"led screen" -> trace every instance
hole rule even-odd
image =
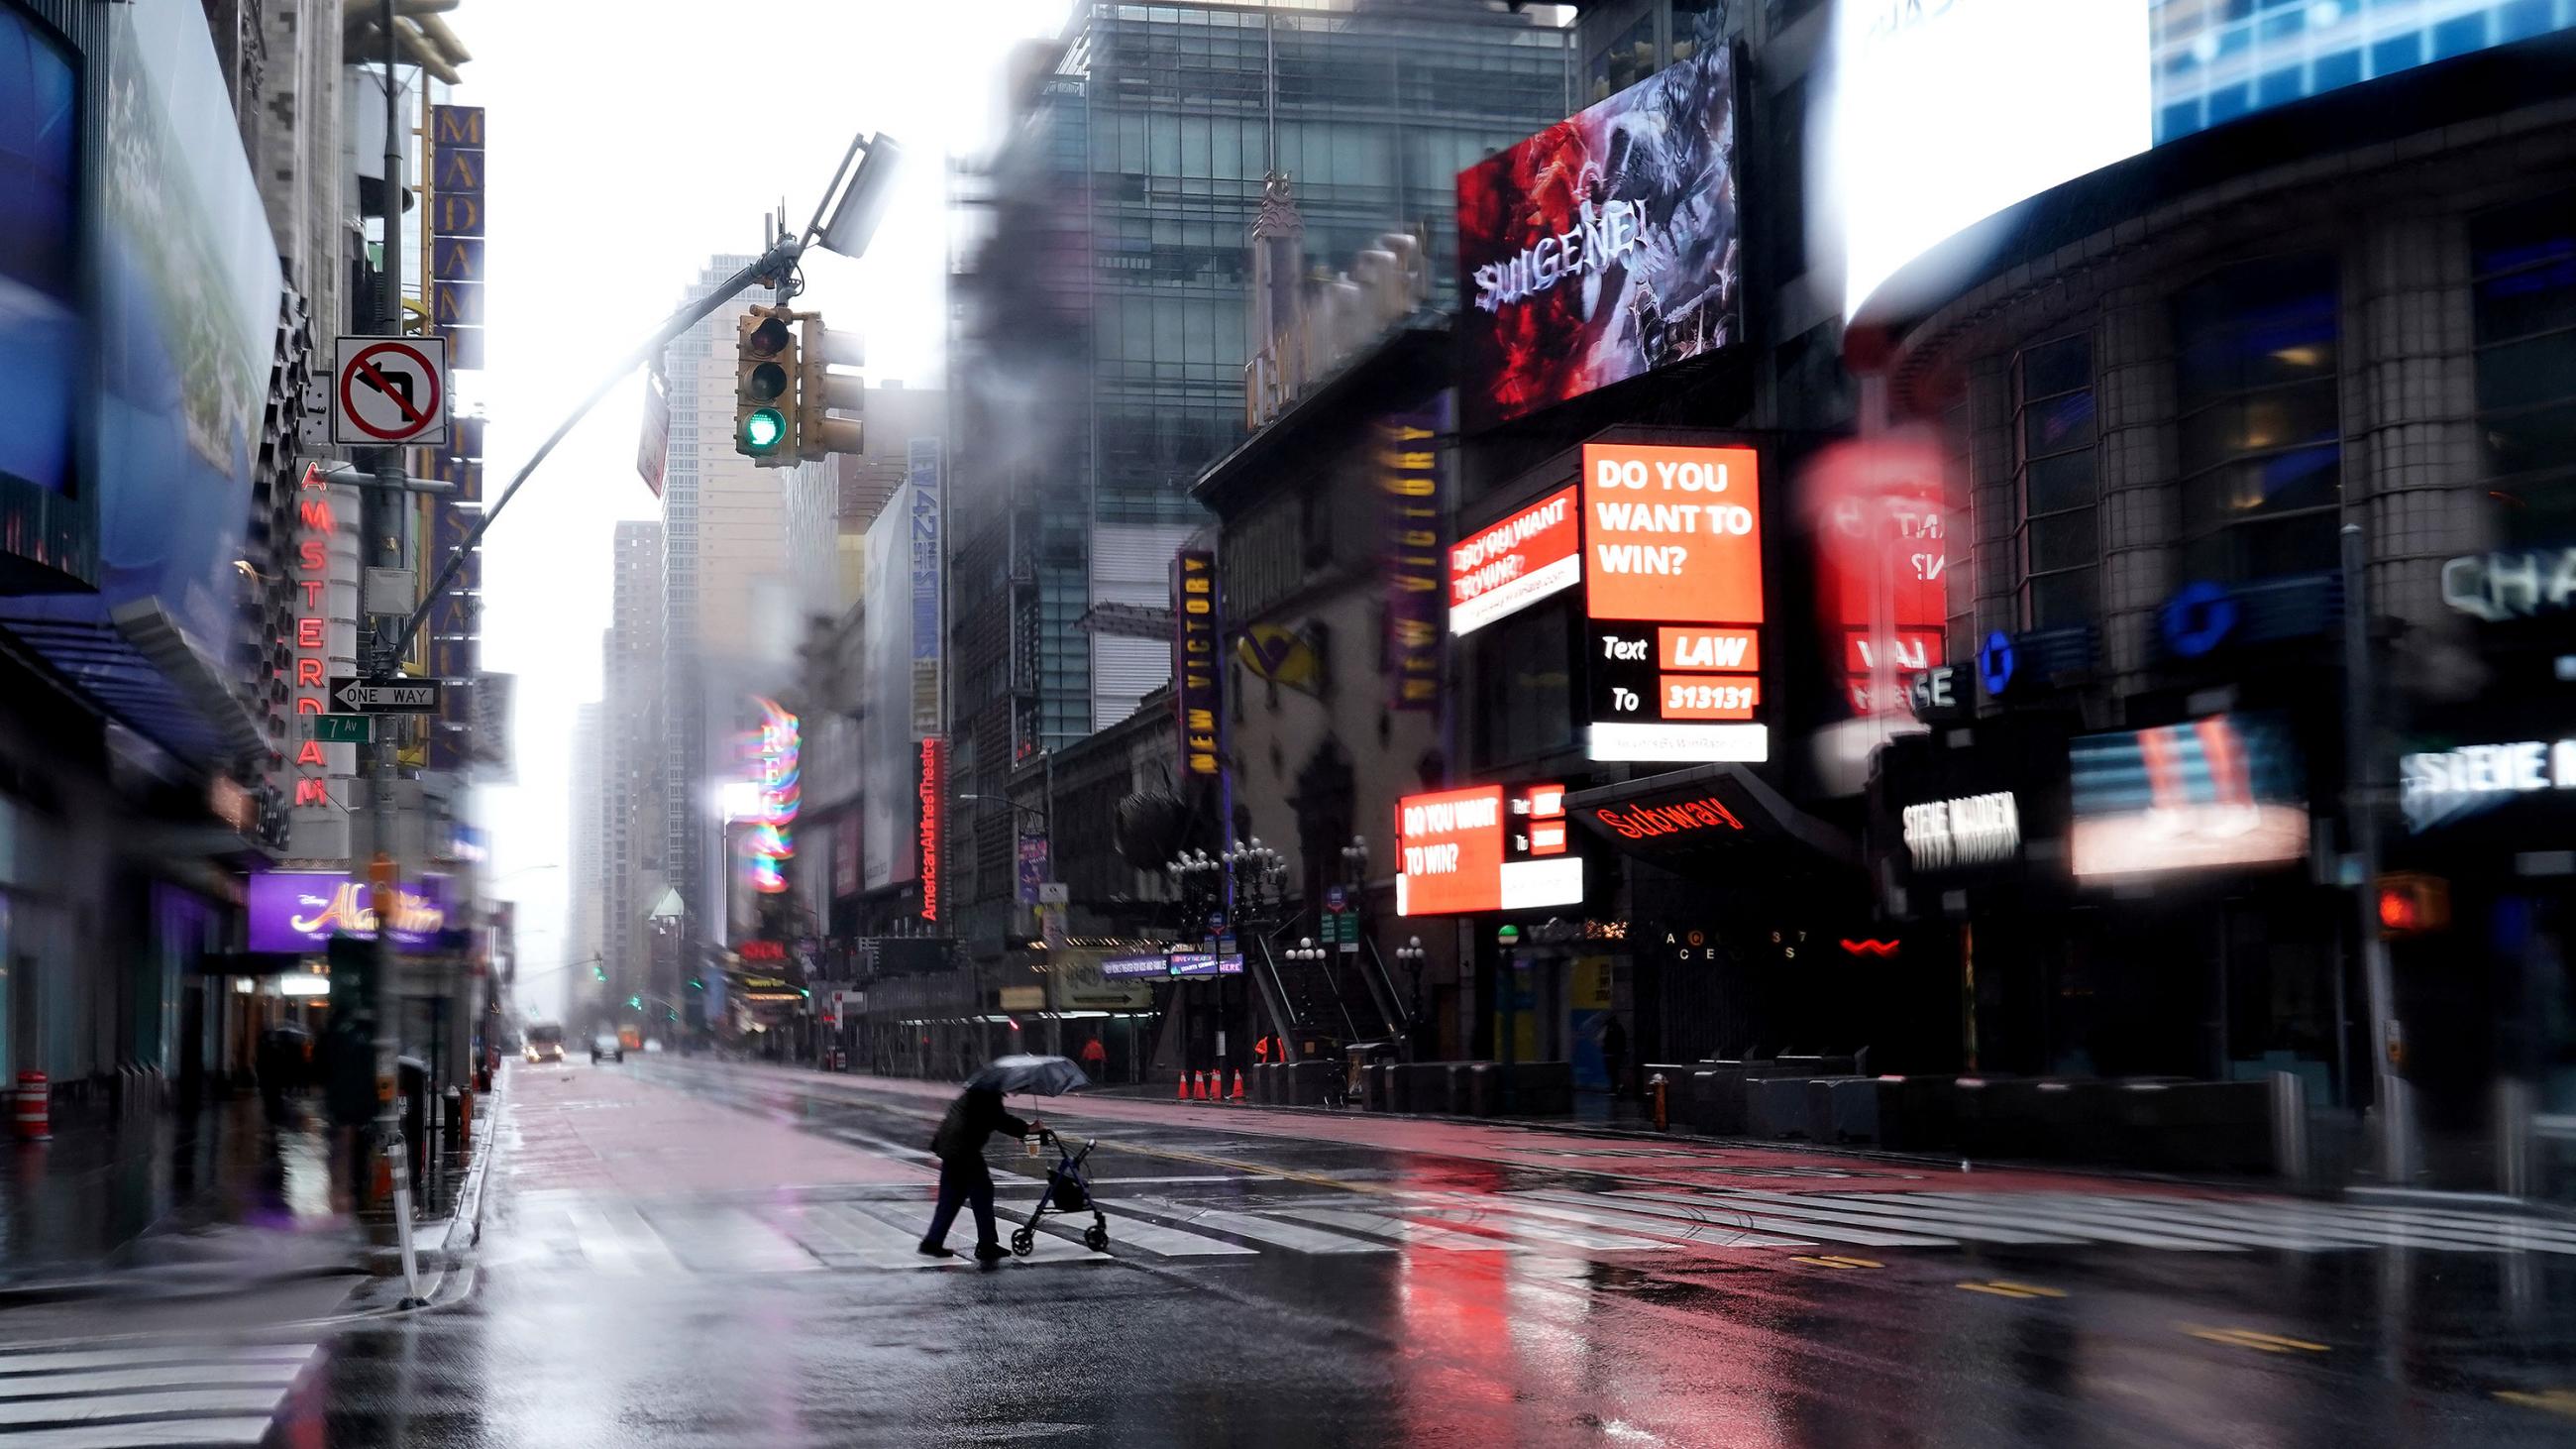
[[[2131,0],[1950,0],[1937,4],[1839,0],[1835,36],[1839,77],[1827,120],[1828,193],[1839,206],[1846,260],[1845,313],[1851,316],[1888,277],[1937,244],[2029,196],[2151,148],[2270,108],[2453,57],[2576,25],[2576,0]]]
[[[2200,868],[2294,862],[2306,856],[2311,830],[2299,755],[2285,719],[2271,714],[2214,716],[2152,729],[2079,737],[2069,747],[2072,820],[2070,850],[2072,872],[2082,878],[2133,876]]]
[[[1715,44],[1458,175],[1461,290],[1462,408],[1470,427],[1498,423],[1732,344],[1741,328],[1733,54]]]
[[[74,425],[72,410],[80,359],[75,227],[77,110],[74,72],[68,55],[26,18],[0,5],[0,477],[58,492],[69,478]]]

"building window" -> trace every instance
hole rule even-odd
[[[1655,17],[1650,8],[1613,41],[1592,56],[1588,68],[1589,89],[1584,102],[1587,106],[1624,90],[1651,75],[1656,68],[1654,36]]]
[[[2471,221],[2476,396],[2486,479],[2504,509],[2500,532],[2512,543],[2550,545],[2576,542],[2576,417],[2576,193],[2560,193],[2482,214]]]
[[[2337,567],[2341,460],[2337,367],[2337,285],[2332,259],[2312,255],[2264,260],[2233,267],[2187,289],[2177,299],[2179,439],[2184,578],[2220,582],[2329,570]]]
[[[1562,598],[1537,605],[1468,636],[1477,691],[1476,706],[1478,765],[1487,766],[1525,760],[1575,743],[1573,679],[1577,631],[1571,606]]]
[[[2020,607],[2023,627],[2036,629],[2088,623],[2096,616],[2098,596],[2099,531],[2094,376],[2089,335],[2079,334],[2028,347],[2015,357],[2013,370],[2016,479],[2021,505],[2020,546],[2023,578]]]

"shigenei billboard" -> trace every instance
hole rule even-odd
[[[1734,53],[1728,45],[1713,46],[1459,174],[1461,405],[1468,426],[1492,425],[1735,343],[1741,332]]]

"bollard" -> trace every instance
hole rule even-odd
[[[1653,1125],[1657,1132],[1669,1131],[1668,1101],[1669,1082],[1663,1073],[1656,1073],[1650,1078],[1649,1087],[1651,1098]]]
[[[407,1145],[397,1130],[384,1144],[384,1158],[390,1178],[402,1271],[406,1286],[406,1295],[397,1307],[404,1309],[426,1308],[427,1301],[420,1292],[411,1215],[411,1178]]]
[[[442,1124],[446,1150],[460,1151],[463,1145],[462,1124],[462,1109],[463,1095],[459,1087],[451,1086],[443,1092],[442,1109]]]
[[[470,1089],[461,1092],[457,1112],[457,1133],[461,1149],[470,1149],[472,1133],[472,1120],[475,1092]]]
[[[49,1114],[49,1087],[47,1073],[29,1070],[18,1073],[13,1117],[16,1140],[30,1143],[50,1141]]]

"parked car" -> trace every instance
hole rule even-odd
[[[594,1037],[590,1052],[591,1061],[595,1064],[605,1058],[612,1061],[622,1063],[624,1054],[624,1048],[619,1038],[613,1035],[602,1034]]]

